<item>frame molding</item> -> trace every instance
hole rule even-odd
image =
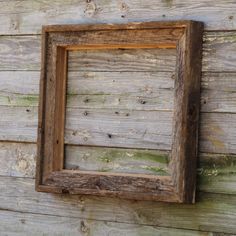
[[[88,194],[104,196],[117,196],[123,198],[142,200],[154,200],[170,202],[195,203],[196,166],[198,147],[198,132],[200,96],[201,61],[202,47],[203,23],[193,21],[178,21],[176,22],[155,22],[122,24],[114,25],[110,24],[96,25],[60,25],[44,26],[42,30],[42,63],[40,87],[39,117],[38,130],[38,149],[36,175],[36,190],[45,192],[79,194]],[[170,168],[172,176],[165,176],[96,172],[92,171],[64,170],[64,136],[67,74],[67,56],[68,50],[98,49],[117,49],[119,48],[176,48],[177,52],[174,111],[173,132]]]

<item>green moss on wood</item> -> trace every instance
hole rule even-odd
[[[0,103],[1,105],[14,106],[38,106],[39,95],[25,95],[11,94],[13,95],[0,96]]]
[[[163,154],[159,153],[153,153],[147,152],[143,151],[145,152],[138,152],[134,153],[133,159],[134,157],[134,159],[138,159],[152,161],[164,164],[168,164],[168,156],[170,155],[166,154],[162,153]]]
[[[129,158],[132,159],[140,160],[151,161],[160,163],[164,164],[168,164],[168,153],[163,153],[157,152],[155,153],[151,151],[145,151],[141,150],[133,151],[126,150],[128,151],[122,151],[114,149],[115,150],[110,150],[103,153],[104,155],[99,158],[102,162],[107,162],[105,163],[113,162],[117,159]]]
[[[101,172],[112,172],[112,169],[110,168],[102,168],[97,171]]]
[[[206,159],[203,158],[201,162],[201,166],[198,170],[199,177],[200,176],[215,176],[223,174],[231,173],[235,173],[236,175],[236,156],[234,155],[209,155]]]
[[[216,185],[220,183],[217,181],[224,181],[224,179],[232,179],[232,182],[236,177],[236,156],[234,155],[209,155],[204,159],[203,157],[198,170],[198,184],[202,186],[207,184],[209,187],[209,184],[212,184]]]
[[[143,168],[146,170],[148,170],[158,175],[165,175],[165,176],[170,174],[168,173],[167,169],[160,167],[151,166],[147,166]]]
[[[173,4],[173,0],[162,0],[162,1],[166,6],[167,7],[171,8]]]
[[[21,100],[22,98],[22,101],[25,101],[31,103],[38,103],[39,96],[37,95],[28,95],[26,96],[22,96]]]

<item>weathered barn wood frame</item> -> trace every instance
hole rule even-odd
[[[42,63],[40,93],[38,136],[38,153],[36,177],[36,191],[59,193],[104,195],[141,200],[155,200],[171,202],[193,203],[195,199],[196,166],[198,139],[198,128],[199,112],[201,65],[203,23],[191,21],[179,21],[177,22],[161,22],[133,23],[122,25],[66,25],[44,26],[42,32]],[[117,49],[119,48],[127,49],[138,48],[176,48],[177,52],[173,130],[173,135],[170,166],[172,176],[164,176],[129,174],[97,172],[90,171],[68,170],[64,169],[64,137],[66,94],[67,66],[67,56],[68,50],[98,49]]]

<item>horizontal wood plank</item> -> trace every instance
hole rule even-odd
[[[40,36],[0,36],[0,70],[10,71],[11,70],[33,70],[40,71]],[[235,67],[233,62],[235,58],[234,52],[236,49],[236,31],[231,31],[229,32],[206,32],[204,37],[203,52],[203,71],[223,72],[236,72]],[[169,62],[165,65],[167,58],[158,56],[157,52],[155,57],[155,53],[151,54],[152,50],[146,53],[145,64],[138,66],[142,69],[153,67],[155,61],[165,66],[165,71],[173,72],[173,68],[170,62],[173,61],[173,51],[169,49],[162,49],[168,53],[169,53]],[[129,54],[126,49],[122,51],[126,56],[126,61],[128,60],[137,65],[139,58],[134,56],[134,52]],[[84,68],[76,66],[79,62],[79,60],[75,61],[75,57],[73,60],[73,68],[70,70],[86,70],[86,63],[84,63]],[[111,69],[112,62],[107,61],[105,65],[103,60],[103,69],[109,64]],[[103,54],[100,59],[105,59],[106,55]],[[101,63],[96,63],[97,66],[101,68]],[[92,57],[89,63],[91,64]],[[79,53],[75,52],[75,55]],[[168,54],[162,54],[167,56]],[[73,58],[71,54],[71,59]]]
[[[76,108],[112,109],[149,110],[173,110],[174,96],[174,73],[164,72],[109,72],[90,72],[86,73],[76,72],[70,72],[68,76],[67,107]],[[102,86],[98,86],[99,82]]]
[[[100,222],[92,221],[90,225],[85,221],[78,219],[67,217],[53,216],[41,214],[18,212],[9,211],[1,210],[0,213],[0,222],[1,234],[4,235],[31,236],[29,235],[39,236],[46,235],[59,236],[66,235],[71,236],[75,235],[82,236],[90,229],[96,231],[93,233],[100,233],[97,235],[103,235],[99,232],[99,228],[105,229],[106,225],[104,222]],[[108,231],[109,233],[109,226]]]
[[[6,177],[1,177],[0,208],[8,211],[0,211],[0,223],[1,233],[8,235],[40,235],[44,234],[57,235],[160,235],[224,235],[221,231],[235,236],[236,200],[234,195],[206,194],[199,193],[196,206],[187,206],[171,205],[147,202],[133,202],[116,199],[74,196],[41,194],[34,192],[34,182],[29,179],[18,179]],[[232,0],[216,1],[212,6],[207,0],[193,1],[152,1],[147,3],[140,0],[120,2],[114,1],[78,1],[70,0],[66,1],[57,0],[52,3],[43,0],[35,1],[26,0],[20,1],[9,1],[3,0],[1,4],[0,25],[0,34],[31,34],[40,33],[42,24],[60,23],[93,23],[106,22],[120,23],[131,21],[191,19],[204,21],[207,30],[234,30],[236,26],[236,15],[233,10],[236,5]],[[8,37],[0,36],[0,70],[5,71],[0,73],[0,104],[11,108],[0,108],[1,114],[0,122],[1,132],[1,139],[36,141],[38,92],[37,92],[40,64],[40,36],[34,36]],[[235,55],[236,45],[235,32],[208,32],[205,37],[204,44],[203,71],[208,72],[203,74],[202,93],[202,112],[223,112],[236,113],[235,98]],[[236,194],[235,155],[201,154],[198,172],[198,189],[205,192]],[[201,139],[201,151],[214,152],[235,152],[235,114],[202,114]],[[35,157],[35,144],[22,144],[0,143],[0,175],[7,175],[27,177],[34,177]],[[108,95],[94,95],[88,103],[96,108],[110,108],[109,103],[114,107],[116,98]],[[68,101],[71,107],[87,109],[87,104],[82,97],[72,91]],[[163,110],[172,109],[172,104],[168,100],[169,94],[160,93],[158,98],[164,100],[158,104],[158,109]],[[72,167],[77,165],[77,147],[68,147]],[[126,97],[122,97],[118,109],[131,109],[134,103],[131,98],[128,108]],[[163,62],[165,58],[153,58],[149,56],[151,60],[162,62],[166,72],[171,71],[171,65]],[[147,102],[145,108],[152,109],[157,100],[146,96]],[[109,160],[105,168],[117,167],[111,163],[119,163],[119,159]],[[31,76],[21,82],[25,78],[21,70],[30,71]],[[95,166],[101,167],[99,158],[95,161]],[[155,226],[176,227],[184,229],[162,228]],[[142,70],[151,69],[147,65],[141,65]],[[78,74],[76,63],[71,69]],[[140,110],[144,109],[141,103],[137,103]],[[215,231],[220,233],[209,233],[205,231]],[[201,232],[183,229],[201,230]],[[114,223],[110,221],[117,221],[122,223]],[[13,69],[17,72],[8,72]],[[212,71],[221,73],[208,73]],[[8,209],[19,212],[12,212]]]
[[[37,137],[38,117],[38,108],[36,107],[17,107],[11,106],[13,107],[0,106],[0,113],[5,115],[1,116],[0,117],[0,127],[1,131],[0,136],[0,140],[17,141],[36,142]]]
[[[217,112],[236,113],[236,73],[203,73],[202,77],[201,88],[201,111],[204,112]]]
[[[224,113],[201,113],[200,136],[200,151],[210,153],[236,153],[236,144],[235,146],[236,129],[235,124],[236,114]],[[28,142],[35,142],[37,137],[37,129],[38,111],[37,107],[12,107],[0,106],[0,112],[5,115],[0,117],[0,127],[1,131],[0,136],[0,140]],[[85,127],[79,129],[80,126],[78,117],[88,117],[83,113],[88,110],[79,110],[77,109],[73,116],[70,116],[70,127],[68,126],[66,130],[66,137],[67,143],[78,143],[89,144],[90,133],[86,131],[85,126],[89,129],[88,124],[84,120]],[[156,138],[158,145],[153,143],[150,139],[146,140],[146,144],[155,149],[168,149],[170,142],[171,121],[169,112],[162,111],[155,119],[161,122],[154,128],[160,130],[159,138],[157,133]],[[117,131],[121,136],[112,135],[110,139],[109,131],[109,127],[105,127],[105,130],[98,129],[98,127],[94,127],[98,132],[96,134],[98,139],[105,141],[108,145],[112,138],[117,139],[117,145],[120,146],[119,141],[122,141],[122,137],[127,137],[128,133],[122,133],[120,132],[117,125]],[[127,117],[125,112],[117,115],[120,115],[119,119],[122,119],[125,125],[129,123],[130,116]],[[141,142],[143,133],[144,131],[142,125],[144,121],[140,120],[139,125],[140,137],[139,141],[135,140],[130,141]],[[101,112],[98,120],[102,126],[103,116]],[[110,111],[111,116],[117,116],[116,111]],[[79,135],[81,135],[86,139],[81,140]],[[91,118],[95,114],[90,114]],[[110,121],[110,125],[114,124]],[[151,133],[148,134],[151,138]]]
[[[95,236],[126,235],[133,236],[141,235],[150,236],[160,236],[164,235],[173,236],[212,236],[212,232],[190,230],[149,226],[135,224],[119,223],[106,221],[86,220],[70,217],[66,217],[47,215],[46,217],[42,214],[35,214],[20,212],[7,211],[1,210],[0,213],[0,222],[1,234],[4,235],[31,236],[31,235],[38,236],[46,235],[55,236],[61,236],[65,235],[70,236],[82,236],[86,235]],[[214,236],[231,236],[228,234],[220,234],[214,233]]]
[[[236,156],[228,154],[208,154],[200,153],[198,168],[198,183],[197,187],[200,191],[216,193],[236,194]],[[34,178],[35,172],[36,146],[35,144],[13,143],[0,142],[0,176],[6,176],[25,177]],[[72,146],[66,146],[66,167],[74,167],[82,165],[83,168],[89,168],[100,171],[115,172],[117,169],[122,157],[126,157],[123,149],[84,148]],[[141,159],[143,161],[148,165],[153,164],[153,159],[162,164],[166,157],[159,157],[159,159],[155,156],[150,155],[151,151],[146,152],[146,155],[140,155],[143,151],[134,153],[133,163],[136,159],[139,164]],[[127,158],[133,158],[128,155],[132,152],[126,152]],[[158,171],[160,175],[160,169],[153,169],[149,171]],[[124,156],[120,157],[120,152]],[[129,160],[121,160],[125,162]],[[130,168],[133,165],[129,164]],[[81,162],[81,155],[83,159]],[[112,153],[115,156],[111,156]]]
[[[98,110],[95,112],[89,110],[77,109],[67,109],[67,115],[65,139],[66,143],[72,144],[93,145],[95,141],[97,145],[103,145],[121,147],[129,147],[134,144],[144,148],[169,150],[172,141],[171,138],[171,134],[172,124],[171,113],[167,112],[146,112],[145,115],[139,116],[138,112],[133,111],[128,113],[124,110],[117,115],[115,111],[111,110],[107,111]],[[226,153],[235,153],[235,140],[236,130],[234,127],[236,114],[212,113],[201,113],[200,136],[200,150],[203,152]],[[119,119],[115,118],[119,115]],[[136,120],[136,124],[132,122]],[[229,128],[228,124],[232,124]],[[147,125],[147,120],[149,124]]]
[[[29,70],[31,71],[40,70],[40,59],[41,61],[40,52],[40,37],[38,36],[0,36],[0,70],[10,70],[8,71],[15,70]]]
[[[168,157],[167,153],[154,151],[135,150],[111,148],[88,147],[66,146],[66,152],[65,167],[69,169],[91,170],[96,171],[114,172],[137,173],[164,175],[168,174],[167,170]],[[227,154],[223,155],[219,154],[208,154],[200,153],[198,168],[198,190],[206,192],[227,193],[236,194],[236,156]]]
[[[146,201],[134,201],[122,200],[114,198],[94,197],[87,197],[75,195],[59,194],[48,194],[35,192],[34,187],[34,180],[23,178],[1,177],[0,185],[1,189],[0,196],[0,208],[15,211],[38,214],[53,215],[64,217],[83,218],[88,220],[113,221],[121,223],[132,223],[145,225],[187,229],[206,231],[212,231],[213,228],[215,232],[235,233],[236,228],[235,224],[236,210],[236,197],[232,195],[212,194],[198,194],[196,205],[190,205],[168,204],[158,202]]]
[[[200,119],[200,137],[199,135],[200,141],[200,151],[204,152],[223,153],[235,153],[235,147],[236,141],[235,137],[236,133],[236,129],[235,124],[236,114],[224,113],[202,113]]]
[[[173,84],[173,79],[174,74],[170,72],[132,72],[132,78],[135,82],[131,88],[131,92],[136,95],[139,92],[142,96],[138,99],[134,95],[127,98],[126,94],[122,95],[125,83],[131,80],[127,76],[127,72],[113,72],[111,81],[107,72],[70,72],[67,95],[67,106],[73,108],[79,107],[85,109],[89,107],[94,108],[108,108],[131,109],[135,103],[137,110],[152,109],[156,106],[158,110],[170,110],[173,105],[173,100],[171,100]],[[236,89],[236,73],[214,73],[206,72],[202,74],[201,91],[201,112],[219,112],[236,113],[236,97],[234,92]],[[5,106],[38,106],[39,82],[40,73],[36,71],[0,71],[0,105]],[[96,91],[96,95],[90,96],[90,101],[82,96],[88,95],[90,90]],[[143,78],[147,87],[143,88],[140,84],[140,78]],[[76,79],[82,75],[85,79],[78,84]],[[96,86],[95,80],[103,83],[103,86]],[[140,100],[145,99],[146,103],[141,105]],[[119,94],[120,98],[119,104],[116,100]],[[109,95],[111,90],[116,96]],[[86,86],[83,86],[83,82],[86,82]],[[82,95],[81,88],[84,94]]]
[[[221,72],[231,71],[235,71],[235,64],[234,62],[236,58],[235,52],[236,48],[236,34],[235,30],[230,32],[210,32],[206,34],[204,38],[203,53],[203,71],[209,71],[220,72],[219,67],[221,70]]]
[[[119,71],[127,71],[131,72],[144,71],[149,71],[155,72],[162,71],[173,72],[175,71],[176,57],[176,49],[157,49],[115,49],[111,50],[107,49],[99,50],[83,50],[69,51],[68,56],[68,71],[84,71],[88,72],[99,71],[112,71],[110,72]]]
[[[142,112],[144,111],[120,110],[117,114],[117,110],[109,109],[76,109],[66,108],[65,143],[70,144],[110,146],[111,147],[140,148],[171,150],[172,136],[172,122],[173,116],[172,112],[148,111]]]
[[[39,94],[39,84],[40,72],[30,71],[0,71],[0,105],[3,106],[38,106]]]
[[[110,1],[101,0],[88,2],[80,0],[67,0],[66,2],[61,0],[56,0],[52,3],[41,0],[34,2],[29,0],[17,1],[9,1],[5,0],[1,2],[1,13],[0,20],[2,23],[0,29],[0,34],[31,34],[40,33],[41,27],[43,25],[49,24],[102,23],[124,23],[134,21],[148,21],[179,20],[183,20],[190,19],[204,22],[207,30],[226,30],[235,29],[236,24],[235,19],[235,14],[233,10],[236,6],[236,2],[229,0],[219,0],[211,6],[207,0],[193,1],[158,1],[152,0],[147,3],[141,0],[118,2],[114,0]]]
[[[236,194],[236,156],[228,154],[223,155],[219,154],[200,154],[198,168],[198,181],[197,185],[197,189],[205,192],[209,192],[228,193]]]
[[[67,107],[76,108],[93,108],[124,109],[147,110],[173,110],[173,101],[174,73],[168,72],[92,72],[70,72],[68,76]],[[206,72],[202,74],[201,91],[201,112],[219,112],[236,113],[236,96],[234,91],[236,90],[236,73],[222,73]],[[98,82],[104,86],[96,86]],[[131,94],[127,95],[128,87]],[[140,102],[145,100],[145,105]],[[4,105],[8,105],[7,101]],[[21,101],[19,97],[19,103]]]
[[[36,144],[16,143],[0,142],[0,176],[6,176],[25,177],[34,178],[35,174],[36,162],[36,157],[37,153],[36,148]]]
[[[84,170],[104,172],[129,173],[149,174],[162,175],[169,175],[168,171],[169,153],[167,152],[133,149],[111,148],[94,147],[76,146],[68,146],[64,149],[66,150],[65,157],[65,168],[73,170]]]

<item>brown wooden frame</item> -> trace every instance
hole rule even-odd
[[[116,196],[124,198],[140,200],[155,200],[171,202],[193,203],[195,199],[196,165],[198,146],[198,132],[200,89],[202,43],[203,26],[202,22],[186,21],[160,22],[134,23],[115,25],[64,25],[44,26],[42,32],[42,64],[40,90],[39,119],[38,130],[38,152],[36,178],[36,190],[46,192],[80,194],[90,194],[104,196]],[[67,50],[98,49],[112,49],[125,48],[176,48],[177,52],[173,131],[173,137],[170,167],[172,176],[163,176],[131,174],[111,173],[89,171],[69,170],[64,170],[64,137],[67,71]]]

